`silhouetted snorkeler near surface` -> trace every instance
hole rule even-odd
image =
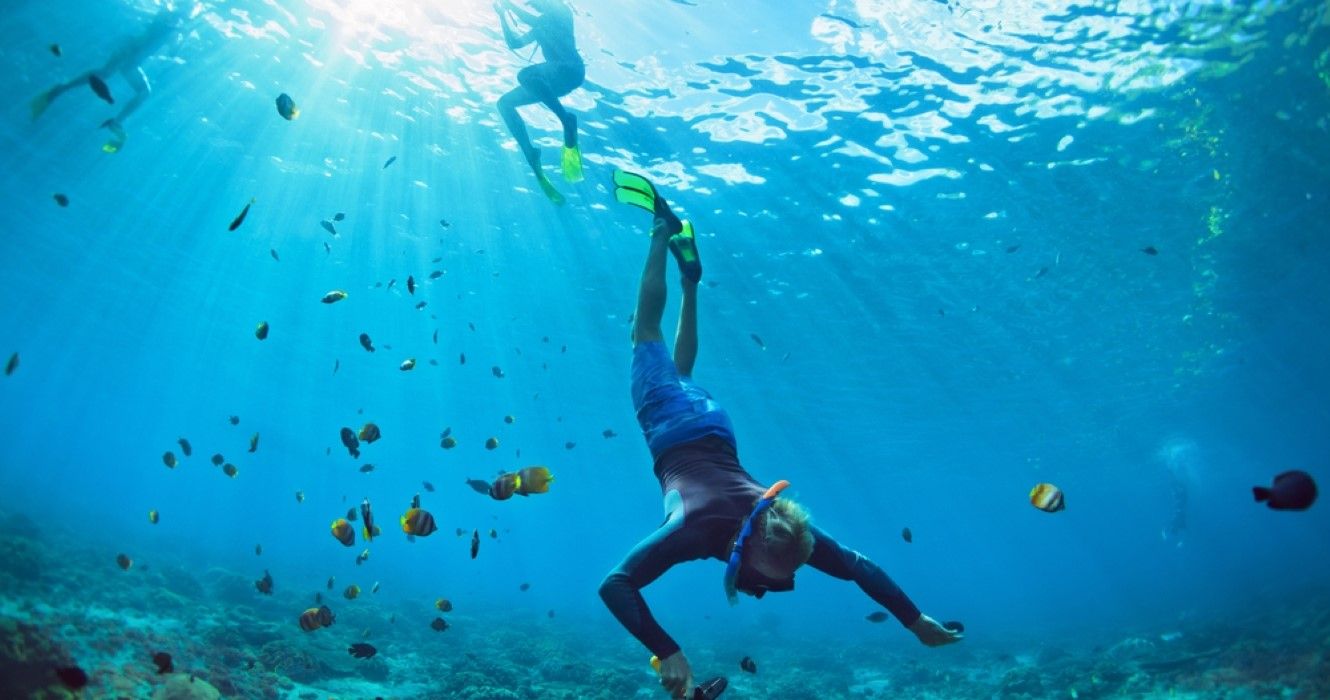
[[[517,111],[518,107],[539,103],[549,108],[561,122],[563,130],[562,172],[568,182],[582,181],[581,158],[577,140],[577,118],[563,107],[558,99],[582,85],[585,79],[585,66],[575,44],[572,10],[561,0],[529,0],[530,11],[510,0],[499,0],[494,7],[499,16],[506,43],[514,51],[535,42],[543,55],[544,62],[523,68],[518,74],[519,85],[498,100],[498,109],[503,119],[537,178],[543,192],[556,204],[564,204],[564,199],[541,170],[539,149],[532,144],[525,125]],[[510,15],[530,28],[525,34],[517,34],[510,23]]]
[[[124,126],[125,120],[138,109],[151,93],[151,84],[141,64],[164,44],[190,15],[189,11],[169,5],[158,13],[142,32],[121,44],[100,68],[84,72],[69,81],[55,85],[39,94],[31,103],[31,113],[34,120],[40,117],[55,99],[72,89],[86,84],[101,99],[110,104],[116,104],[107,81],[115,75],[120,75],[134,91],[134,95],[115,116],[102,122],[100,126],[111,131],[111,137],[102,147],[106,153],[117,153],[123,146],[127,136]]]
[[[654,460],[654,469],[663,493],[666,519],[659,529],[635,546],[601,584],[599,594],[616,618],[659,659],[660,682],[675,697],[682,697],[693,684],[691,669],[680,648],[652,616],[640,591],[673,566],[686,561],[710,558],[728,562],[723,582],[726,595],[734,603],[739,592],[760,598],[768,592],[793,590],[795,571],[805,563],[835,578],[854,581],[868,596],[889,611],[927,646],[938,646],[962,640],[963,626],[958,623],[941,624],[921,612],[881,568],[859,553],[846,548],[812,524],[803,508],[780,492],[789,482],[781,481],[770,487],[761,485],[740,465],[732,423],[724,409],[691,378],[698,350],[697,293],[702,270],[691,223],[678,218],[648,180],[637,174],[615,171],[616,199],[654,213],[650,247],[640,282],[632,339],[631,392],[637,416]],[[665,345],[661,325],[666,299],[666,250],[674,254],[682,275],[682,301],[672,358]]]

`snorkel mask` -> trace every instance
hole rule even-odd
[[[760,515],[772,505],[781,491],[790,485],[786,480],[780,480],[771,486],[758,501],[742,527],[732,549],[724,577],[724,587],[728,601],[732,606],[738,603],[738,583],[741,566],[743,549],[747,540],[752,533],[754,526]]]

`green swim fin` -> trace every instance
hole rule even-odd
[[[572,183],[581,182],[584,178],[583,174],[580,150],[575,146],[571,147],[564,147],[562,153],[562,161],[561,163],[563,176],[567,182]]]
[[[638,174],[622,170],[616,169],[613,174],[613,179],[615,186],[614,194],[618,202],[638,207],[654,214],[656,213],[656,192],[650,181]]]
[[[31,115],[32,120],[37,120],[47,109],[51,102],[51,91],[48,90],[35,97],[30,103]]]
[[[682,230],[669,238],[669,247],[677,261],[682,275],[695,283],[700,281],[702,274],[702,269],[694,235],[694,228],[690,221],[685,219],[682,223]]]
[[[536,175],[541,189],[548,198],[555,204],[561,206],[566,203],[566,199],[558,191],[544,174],[538,172]]]
[[[127,134],[123,127],[114,119],[110,119],[103,123],[102,127],[111,131],[112,135],[102,147],[103,152],[110,154],[118,153],[123,146],[127,138]]]

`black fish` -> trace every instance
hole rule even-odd
[[[178,439],[178,443],[184,456],[189,458],[192,454],[192,447],[188,440],[182,437]]]
[[[351,457],[355,458],[359,458],[360,454],[359,449],[359,442],[353,430],[344,426],[340,432],[341,442],[347,449]]]
[[[240,420],[237,415],[230,415],[228,421],[229,419],[230,424],[234,426],[239,424]]]
[[[362,473],[368,473],[374,471],[375,467],[372,463],[366,463],[360,467],[359,471]]]
[[[152,656],[153,663],[156,665],[158,674],[161,675],[173,672],[174,668],[172,658],[169,653],[161,652],[157,652]]]
[[[326,585],[328,590],[332,590],[335,584],[335,576],[330,576],[328,580]]]
[[[322,244],[324,245],[326,254],[330,254],[331,250],[330,244],[326,241]]]
[[[219,452],[211,457],[211,461],[214,466],[221,466],[225,460],[223,456]]]
[[[437,264],[437,263],[441,262],[443,258],[441,257],[437,257],[432,260],[432,262]]]
[[[602,432],[602,436],[607,439],[614,438],[617,434],[611,429],[607,429]]]
[[[340,367],[340,359],[335,359],[335,363],[334,367],[333,374],[337,373]]]
[[[439,223],[445,229],[450,227],[452,225],[445,219],[440,219]]]
[[[57,57],[61,57],[61,47],[57,44],[51,44],[49,47],[50,52]]]
[[[492,369],[492,373],[494,377],[499,378],[503,378],[505,375],[502,369],[495,365]]]
[[[365,643],[354,643],[349,646],[348,653],[355,658],[366,659],[373,657],[377,652],[376,648],[369,644]]]
[[[466,364],[466,357],[465,353],[459,353],[459,364],[463,365]]]
[[[299,110],[295,104],[293,99],[286,93],[281,93],[275,100],[275,106],[280,116],[289,121],[299,117]]]
[[[525,582],[519,585],[519,590],[524,592],[530,589],[530,584]],[[491,530],[492,535],[496,535],[495,531]]]
[[[19,355],[16,351],[10,357],[6,365],[5,372],[6,376],[12,375],[19,365]]]
[[[265,568],[265,574],[261,579],[255,582],[255,587],[261,594],[268,595],[272,595],[273,587],[273,580],[269,572]]]
[[[54,670],[55,674],[62,684],[71,690],[79,690],[85,687],[89,683],[89,678],[86,672],[77,666],[71,666],[67,667],[59,667]]]
[[[878,623],[882,622],[888,619],[887,613],[880,611],[876,611],[866,616],[866,618],[869,622]]]
[[[447,622],[441,617],[437,617],[431,622],[430,627],[437,632],[445,631],[449,626]]]
[[[320,220],[320,226],[329,233],[334,236],[338,235],[332,222],[325,220]]]
[[[409,294],[413,295],[416,287],[413,275],[412,277],[410,274],[407,279],[406,284]]]
[[[392,156],[385,162],[382,168],[385,169],[397,160],[397,156]]]
[[[69,203],[69,200],[67,196],[61,193],[55,193],[53,196],[55,202],[61,207],[67,207]]]
[[[262,554],[262,545],[260,544],[256,544],[255,547],[255,555],[257,556],[261,556]]]
[[[435,270],[430,273],[429,279],[434,280],[442,277],[444,273],[441,271]]]
[[[114,100],[107,85],[101,78],[94,74],[90,74],[88,80],[89,85],[95,94],[109,104],[114,104]]]
[[[1276,475],[1271,488],[1253,487],[1253,495],[1257,502],[1266,502],[1269,508],[1279,510],[1305,510],[1313,504],[1318,494],[1317,488],[1311,476],[1304,471],[1294,470]]]
[[[754,333],[749,336],[761,349],[767,349],[765,344],[761,337]]]
[[[1155,256],[1158,254],[1158,250],[1153,246],[1148,246],[1141,249],[1141,252],[1151,256]]]
[[[256,452],[259,441],[259,433],[256,432],[251,436],[249,446],[249,452],[252,453]]]
[[[476,558],[478,554],[480,539],[478,530],[473,530],[470,548],[470,555],[472,559]],[[488,487],[487,492],[488,494]]]
[[[241,226],[245,220],[250,210],[251,206],[255,203],[255,199],[253,197],[229,225],[228,230],[233,232]]]
[[[746,656],[740,661],[740,667],[743,671],[754,674],[757,672],[756,664],[750,657]]]
[[[375,352],[370,336],[363,332],[359,337],[360,344],[367,352]]]
[[[270,256],[276,261],[280,262],[280,257],[275,249],[270,249]]]
[[[338,222],[343,221],[346,217],[345,213],[339,212],[333,216],[333,221]]]
[[[565,449],[568,450],[574,449],[577,443],[570,441],[566,442],[565,443]]]
[[[902,536],[905,542],[912,543],[912,533],[909,527],[905,527],[902,532]]]
[[[435,488],[430,481],[423,481],[422,484],[423,488],[428,492],[434,492]]]
[[[468,326],[471,331],[474,332],[476,331],[476,328],[473,322],[468,322]]]
[[[1009,254],[1017,252],[1021,248],[1021,244],[1015,244],[1008,247],[1004,251]]]
[[[347,510],[346,520],[353,522],[358,519],[357,511],[354,506]]]

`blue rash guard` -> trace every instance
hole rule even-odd
[[[674,565],[686,561],[711,558],[727,562],[734,538],[766,488],[754,480],[739,463],[730,419],[714,400],[686,377],[680,377],[662,341],[639,343],[633,351],[633,399],[640,423],[655,461],[654,469],[664,496],[666,519],[656,531],[633,548],[625,559],[605,578],[598,592],[620,623],[657,657],[665,659],[679,650],[679,645],[663,630],[651,614],[640,591]],[[887,574],[860,553],[843,547],[821,529],[810,527],[815,543],[808,565],[836,578],[855,581],[865,593],[908,627],[918,620],[921,612]],[[746,566],[741,569],[738,590],[760,598],[767,592],[792,590],[794,579],[769,580]]]

